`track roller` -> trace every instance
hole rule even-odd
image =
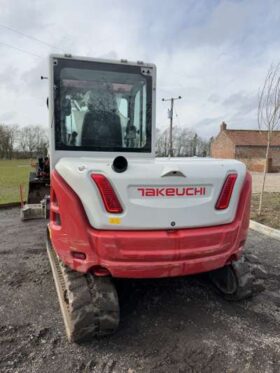
[[[237,301],[245,299],[251,297],[253,294],[253,285],[254,277],[251,271],[250,265],[242,259],[234,262],[219,269],[213,271],[209,273],[210,278],[217,290],[226,300],[233,301]]]
[[[81,342],[97,336],[102,336],[112,334],[117,328],[119,324],[119,305],[117,293],[113,284],[109,277],[96,277],[89,274],[85,274],[78,272],[72,270],[61,262],[57,256],[48,237],[47,242],[47,250],[50,262],[64,322],[67,336],[70,342]]]

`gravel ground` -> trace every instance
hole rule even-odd
[[[265,191],[268,192],[279,192],[280,188],[280,174],[279,172],[277,173],[270,173],[266,175]],[[260,193],[261,191],[263,177],[263,173],[252,172],[253,184],[253,193]]]
[[[246,249],[249,260],[255,264],[255,273],[265,286],[251,300],[235,303],[228,303],[217,296],[207,281],[203,276],[185,278],[137,281],[122,281],[119,285],[121,301],[121,323],[119,331],[114,335],[81,345],[69,344],[65,338],[63,322],[61,317],[50,268],[44,245],[45,221],[20,222],[18,209],[0,210],[1,239],[0,244],[0,372],[91,372],[102,373],[125,372],[129,373],[146,372],[280,372],[280,297],[279,293],[280,275],[280,242],[251,231]],[[263,263],[265,271],[258,266],[259,261]]]

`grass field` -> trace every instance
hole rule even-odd
[[[253,194],[252,197],[251,215],[251,219],[255,220],[262,224],[267,225],[273,228],[280,229],[280,193],[271,193],[265,192],[263,198],[263,207],[261,216],[257,215],[258,208],[260,195],[258,194]]]
[[[20,201],[19,190],[19,185],[22,184],[24,188],[24,198],[26,199],[28,180],[30,171],[32,170],[31,165],[31,160],[0,160],[0,204],[3,204],[12,202],[16,202]]]

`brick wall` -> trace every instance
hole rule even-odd
[[[220,126],[220,132],[211,144],[210,153],[212,157],[228,159],[235,158],[244,162],[247,166],[249,170],[261,172],[264,169],[266,152],[266,146],[262,146],[254,145],[254,138],[248,136],[257,131],[247,131],[249,134],[246,135],[246,131],[232,131],[227,129],[226,123],[222,122]],[[280,172],[280,146],[272,146],[269,153],[268,170],[270,172]],[[243,144],[247,143],[251,145],[234,145],[239,143]],[[256,143],[258,143],[258,137],[255,136]]]
[[[265,163],[265,159],[263,158],[237,158],[246,165],[248,170],[256,172],[263,172],[264,170]],[[273,159],[269,158],[268,163],[268,169],[267,167],[268,172],[273,172],[272,164],[272,160]]]
[[[253,171],[263,171],[265,159],[266,151],[266,146],[236,146],[236,159],[240,159],[246,163],[248,168]],[[280,171],[280,147],[275,146],[271,147],[269,155],[270,160],[268,165],[269,172],[273,172]]]
[[[272,165],[273,171],[277,171],[280,172],[280,147],[273,147],[270,152],[269,157],[272,158]]]
[[[231,140],[227,137],[224,131],[221,131],[219,134],[211,144],[210,152],[212,157],[217,158],[222,158],[231,159],[235,158],[235,147]]]

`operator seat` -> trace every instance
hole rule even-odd
[[[105,147],[122,147],[122,132],[120,119],[118,115],[114,112],[110,111],[96,110],[91,110],[86,113],[83,122],[82,130],[81,143],[82,146],[100,147],[101,149]]]
[[[87,146],[96,147],[101,149],[107,147],[113,148],[114,147],[122,147],[122,130],[120,118],[117,114],[117,107],[116,98],[114,93],[112,84],[100,82],[95,82],[95,83],[91,90],[87,92],[85,96],[87,103],[88,110],[85,115],[83,122],[83,125],[81,133],[81,146]]]

